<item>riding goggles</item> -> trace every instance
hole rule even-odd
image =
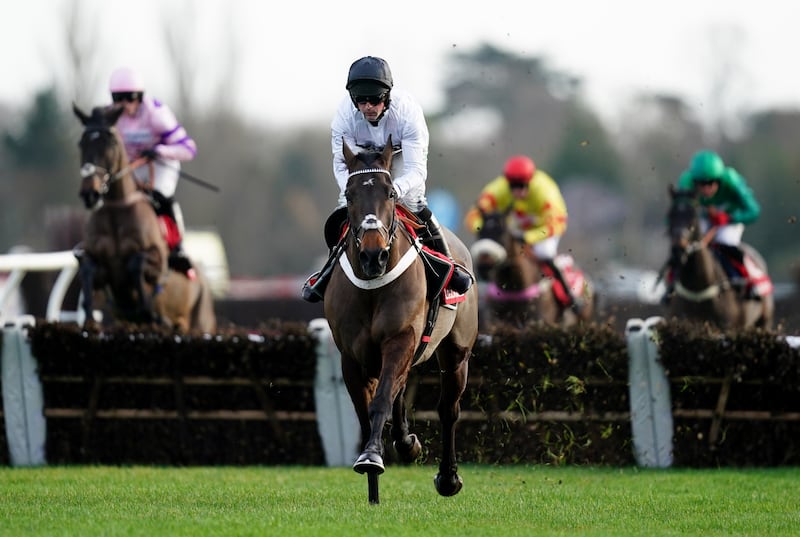
[[[385,100],[386,96],[386,92],[377,95],[365,96],[352,96],[353,100],[359,105],[368,103],[373,106],[377,105]]]
[[[143,93],[141,92],[113,92],[112,95],[112,102],[117,103],[124,101],[128,102],[132,102],[141,101]]]
[[[706,186],[714,184],[719,182],[719,179],[715,178],[697,178],[693,180],[694,183],[701,186]]]

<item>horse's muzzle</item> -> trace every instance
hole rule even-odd
[[[92,209],[99,203],[100,199],[100,193],[95,190],[82,190],[79,195],[82,199],[86,208],[88,209]]]
[[[373,249],[364,249],[359,252],[359,261],[364,275],[368,278],[372,278],[381,276],[385,273],[389,258],[389,248],[375,248]]]

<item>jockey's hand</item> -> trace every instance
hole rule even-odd
[[[725,212],[716,208],[717,207],[710,206],[707,210],[709,220],[712,226],[716,226],[715,227],[727,225],[730,221],[730,216]]]
[[[157,152],[154,148],[149,148],[151,149],[146,149],[142,151],[141,150],[140,156],[149,160],[147,161],[152,161],[158,158],[159,156]]]

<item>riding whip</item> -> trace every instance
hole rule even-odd
[[[198,185],[213,191],[216,192],[220,192],[220,187],[211,183],[207,182],[184,171],[180,169],[174,167],[168,164],[161,159],[160,158],[156,158],[160,165],[164,166],[173,170],[177,172],[181,177],[190,181]]]

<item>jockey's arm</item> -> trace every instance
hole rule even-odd
[[[159,141],[153,148],[160,158],[179,161],[190,161],[196,156],[197,148],[195,141],[191,138],[185,129],[178,121],[174,114],[166,105],[156,102],[150,110],[152,126],[159,137]]]
[[[415,191],[424,193],[425,185],[427,178],[427,165],[429,142],[429,133],[421,105],[409,99],[398,100],[397,104],[393,101],[392,105],[400,108],[395,112],[402,118],[401,139],[393,142],[399,142],[402,150],[403,168],[399,175],[393,179],[394,186],[401,200],[410,192]]]

